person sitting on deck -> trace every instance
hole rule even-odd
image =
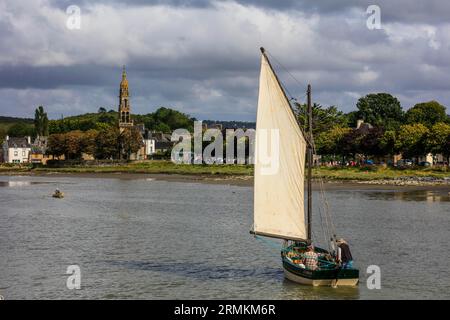
[[[302,253],[298,247],[293,247],[292,250],[288,251],[286,254],[287,257],[291,259],[291,261],[295,264],[301,264],[303,261],[302,257],[301,259]]]
[[[348,243],[343,239],[342,238],[338,240],[337,239],[338,252],[337,256],[337,260],[341,263],[343,269],[351,269],[353,266],[353,260]]]
[[[316,270],[318,267],[318,254],[314,252],[314,246],[312,245],[308,245],[305,253],[304,254],[304,264],[306,268],[307,269],[312,270]]]

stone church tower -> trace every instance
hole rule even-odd
[[[120,83],[119,100],[119,128],[121,133],[127,128],[133,127],[133,121],[131,120],[130,109],[130,105],[128,83],[126,76],[125,66],[124,65],[122,75],[122,79]]]

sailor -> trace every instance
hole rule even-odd
[[[350,249],[348,244],[345,240],[341,238],[341,239],[337,240],[338,252],[337,259],[341,264],[343,269],[351,269],[353,266],[353,260]]]
[[[310,245],[307,246],[306,251],[304,254],[304,264],[306,268],[307,269],[312,270],[316,270],[318,267],[318,254],[314,252],[314,246],[310,244]]]

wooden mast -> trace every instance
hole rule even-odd
[[[312,117],[311,94],[311,86],[312,85],[308,84],[307,91],[307,101],[308,123],[309,138],[308,149],[308,166],[307,189],[307,219],[308,225],[307,229],[308,239],[311,243],[312,237],[312,205],[312,160],[313,155],[312,142]]]

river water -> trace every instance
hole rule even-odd
[[[326,191],[338,232],[349,241],[356,264],[360,269],[360,285],[356,288],[314,288],[295,284],[284,278],[280,259],[279,242],[255,238],[249,234],[252,223],[253,191],[251,187],[139,179],[60,177],[0,176],[0,294],[6,299],[432,299],[450,299],[450,276],[448,270],[450,250],[450,199],[446,192],[440,193],[418,191],[410,192],[350,189]],[[71,265],[79,265],[81,273],[81,290],[67,289],[67,268]],[[369,289],[366,280],[371,275],[366,272],[369,265],[379,265],[381,273],[381,289]],[[67,195],[64,199],[54,199],[50,195],[58,187]],[[320,239],[320,219],[315,219],[314,228]]]

